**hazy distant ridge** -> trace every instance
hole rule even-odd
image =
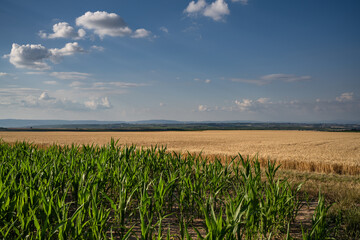
[[[48,125],[46,126],[55,125],[68,125],[79,124],[83,125],[90,124],[105,124],[124,123],[120,121],[105,121],[85,120],[31,120],[11,119],[0,119],[0,127],[7,128],[13,128],[32,127],[41,126]]]

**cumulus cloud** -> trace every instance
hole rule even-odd
[[[39,32],[39,36],[42,38],[47,39],[64,38],[77,39],[82,39],[86,35],[86,31],[84,29],[80,29],[77,31],[71,26],[66,22],[60,22],[54,25],[53,26],[53,33],[49,34],[45,33],[42,31]]]
[[[317,99],[312,101],[310,100],[282,100],[274,102],[267,98],[250,99],[246,98],[240,100],[236,100],[233,102],[234,106],[224,106],[219,108],[217,110],[235,112],[244,112],[253,114],[256,113],[269,114],[273,116],[278,116],[286,114],[301,116],[315,116],[317,115],[321,117],[328,116],[331,118],[335,116],[338,118],[339,114],[343,114],[345,116],[355,116],[360,117],[358,109],[360,109],[360,100],[354,98],[353,93],[344,93],[340,96],[330,100],[325,100]],[[216,110],[216,107],[211,109]]]
[[[257,102],[262,104],[269,103],[269,100],[271,99],[267,98],[259,98],[257,101]]]
[[[104,98],[89,100],[91,101],[87,101],[84,103],[86,107],[92,110],[104,109],[108,109],[112,107],[107,97],[104,97]]]
[[[66,80],[84,80],[91,76],[91,74],[78,72],[53,72],[48,75],[55,77],[59,79]]]
[[[68,91],[64,92],[60,91],[56,91],[56,93],[51,94],[50,92],[39,89],[33,88],[20,88],[15,87],[11,88],[0,88],[0,106],[15,106],[29,108],[52,109],[57,109],[76,112],[81,111],[85,111],[104,110],[112,108],[112,105],[107,96],[101,95],[96,97],[92,96],[90,99],[88,94],[84,94]]]
[[[150,31],[146,30],[142,28],[135,31],[132,36],[133,31],[129,28],[123,19],[118,15],[114,13],[109,13],[105,11],[101,11],[91,12],[89,11],[76,19],[76,25],[81,26],[87,29],[93,30],[95,34],[97,34],[100,38],[104,38],[105,36],[120,37],[127,36],[131,36],[135,38],[139,38],[146,37],[150,35]]]
[[[203,15],[211,18],[216,21],[221,21],[225,15],[229,15],[230,13],[228,6],[228,4],[223,0],[216,0],[216,1],[212,3],[207,7],[205,9]]]
[[[15,105],[19,105],[22,100],[29,98],[29,96],[34,96],[34,101],[37,101],[38,96],[42,93],[40,89],[30,88],[21,88],[13,87],[11,88],[0,88],[0,105],[9,105],[7,106]]]
[[[89,11],[76,19],[76,25],[85,27],[83,28],[94,30],[94,32],[102,38],[107,35],[110,36],[125,36],[131,34],[132,30],[128,27],[124,20],[118,15],[114,13],[108,13],[104,11],[91,12]]]
[[[168,33],[169,32],[167,28],[163,26],[159,28],[161,29],[160,30],[166,33]]]
[[[345,92],[347,93],[343,93],[338,97],[336,97],[336,101],[341,102],[348,102],[353,100],[353,92]]]
[[[76,42],[72,42],[74,43],[67,43],[64,47],[59,49],[57,48],[49,49],[52,55],[51,56],[51,60],[55,63],[59,62],[63,57],[64,56],[68,56],[72,55],[76,53],[83,53],[86,51]]]
[[[225,16],[230,14],[230,9],[229,11],[228,4],[223,0],[216,0],[210,4],[206,3],[206,1],[204,0],[198,0],[197,2],[193,1],[192,0],[184,11],[184,13],[188,14],[188,16],[195,16],[199,14],[213,19],[215,21],[222,21],[224,17]]]
[[[199,105],[198,107],[198,111],[201,112],[211,111],[210,110],[206,105]]]
[[[192,0],[184,11],[186,13],[192,15],[192,14],[196,14],[203,11],[207,5],[206,1],[204,0],[198,0],[197,2],[193,1]]]
[[[295,99],[289,100],[281,100],[273,101],[268,98],[263,97],[257,98],[244,98],[235,100],[222,106],[218,106],[198,105],[197,112],[212,112],[215,114],[223,114],[220,112],[231,112],[240,116],[262,116],[262,117],[272,121],[283,121],[284,117],[292,120],[290,121],[311,121],[318,120],[322,121],[347,120],[358,121],[360,118],[360,99],[356,97],[354,93],[344,93],[337,97],[332,97],[327,100],[318,99],[310,100],[299,100]]]
[[[44,92],[40,95],[39,100],[47,101],[55,98],[50,98],[50,97],[47,92]]]
[[[229,108],[233,111],[244,111],[253,112],[265,110],[274,105],[270,100],[269,98],[259,98],[254,100],[245,98],[241,100],[235,100],[234,102],[236,106],[236,108]]]
[[[240,111],[250,110],[248,109],[252,106],[253,102],[252,100],[248,99],[241,99],[243,100],[238,101],[240,100],[235,100],[235,103],[238,107]]]
[[[298,76],[291,74],[285,74],[279,73],[281,74],[270,74],[259,77],[261,78],[255,79],[233,78],[231,80],[231,81],[236,82],[246,83],[260,85],[258,86],[269,84],[275,82],[288,82],[286,83],[292,82],[307,81],[311,79],[311,76]]]
[[[35,45],[33,44],[21,45],[14,43],[13,42],[12,47],[10,54],[6,55],[4,55],[5,58],[9,58],[10,63],[12,63],[15,67],[20,68],[25,68],[39,70],[43,70],[51,68],[43,61],[51,57],[51,53],[48,49],[43,46],[39,44]]]
[[[63,48],[59,49],[58,48],[48,49],[40,44],[32,44],[20,45],[13,42],[12,47],[10,54],[4,55],[3,58],[9,58],[10,63],[11,63],[17,68],[24,68],[36,70],[46,70],[51,68],[45,61],[50,59],[52,62],[56,63],[60,61],[63,56],[67,56],[72,55],[78,52],[85,52],[83,48],[81,48],[77,42],[72,43],[67,43]]]
[[[28,108],[56,109],[72,111],[89,111],[109,109],[112,108],[112,105],[107,97],[88,98],[88,97],[78,99],[74,99],[70,93],[70,98],[58,97],[54,97],[50,95],[48,91],[41,91],[40,89],[30,88],[0,88],[0,105],[17,106]]]
[[[141,28],[142,29],[138,29],[130,36],[133,38],[145,38],[151,35],[151,32],[145,29]]]

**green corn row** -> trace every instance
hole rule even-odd
[[[112,140],[105,146],[86,145],[78,146],[62,146],[54,145],[46,149],[40,149],[29,143],[21,142],[11,145],[0,141],[0,239],[175,239],[258,239],[289,238],[289,228],[293,223],[300,206],[298,192],[301,186],[294,187],[285,180],[277,180],[276,175],[279,166],[269,161],[264,175],[257,159],[244,158],[240,155],[224,163],[217,159],[213,163],[199,155],[172,153],[167,152],[165,147],[139,148],[135,146],[118,146],[116,141]],[[327,211],[321,196],[314,220],[313,229],[303,235],[303,239],[312,239],[316,236],[324,239],[326,224],[324,220]],[[195,225],[195,219],[202,219],[202,226]],[[172,233],[171,229],[178,229],[176,233]]]

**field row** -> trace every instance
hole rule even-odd
[[[5,239],[168,239],[174,238],[183,239],[263,239],[282,238],[289,239],[296,224],[295,220],[302,203],[299,194],[301,185],[291,185],[287,180],[277,180],[275,176],[278,168],[275,163],[268,161],[265,169],[260,168],[260,163],[255,159],[238,157],[225,164],[217,160],[210,162],[198,155],[184,155],[167,152],[165,148],[140,149],[134,146],[119,147],[114,140],[102,147],[85,145],[79,147],[54,145],[45,149],[40,149],[33,145],[19,142],[13,145],[2,142],[0,146],[0,238]],[[325,205],[324,198],[320,195],[310,228],[302,233],[302,239],[323,239],[330,233],[325,218],[328,209]]]
[[[283,168],[327,173],[350,174],[355,175],[360,173],[360,133],[298,131],[274,131],[266,130],[260,131],[254,130],[252,131],[205,131],[183,132],[0,132],[0,137],[6,142],[13,142],[25,140],[39,145],[48,146],[53,143],[62,145],[75,144],[94,144],[103,145],[109,142],[111,138],[118,139],[120,145],[133,145],[150,147],[155,145],[162,146],[166,146],[169,151],[197,153],[202,152],[203,155],[220,157],[235,156],[239,153],[245,156],[249,155],[254,156],[256,155],[266,163],[268,159],[275,160],[282,165]]]

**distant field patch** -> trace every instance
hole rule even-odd
[[[360,174],[360,133],[345,132],[287,131],[257,130],[241,130],[239,131],[202,131],[180,132],[0,132],[0,138],[6,142],[27,141],[46,146],[50,145],[54,143],[62,145],[75,144],[92,144],[103,145],[109,142],[111,138],[119,139],[119,144],[124,145],[128,145],[135,144],[139,146],[149,147],[154,145],[167,146],[168,150],[195,153],[201,153],[210,156],[233,156],[239,153],[243,155],[254,155],[258,154],[259,158],[265,160],[269,158],[277,161],[282,164],[282,168],[319,172],[346,174]]]

